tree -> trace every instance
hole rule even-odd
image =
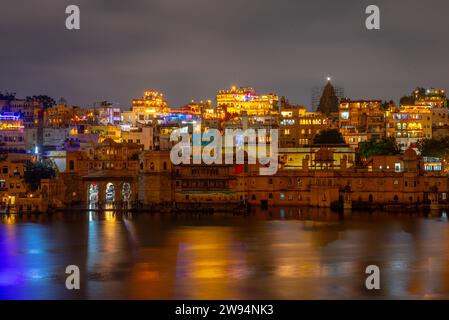
[[[435,139],[422,139],[417,142],[417,147],[421,155],[428,157],[447,158],[449,155],[449,137],[446,137],[439,140]]]
[[[344,139],[342,135],[338,129],[327,129],[329,130],[324,130],[317,134],[314,138],[313,143],[319,145],[328,145],[339,144],[343,144],[345,143]]]
[[[26,183],[30,186],[31,191],[36,191],[40,184],[40,179],[52,179],[56,177],[56,171],[53,164],[50,160],[44,160],[36,162],[29,162],[26,167],[24,174],[24,178]]]
[[[360,143],[358,149],[358,153],[361,157],[366,159],[373,156],[390,155],[396,155],[401,153],[400,149],[396,142],[394,138],[384,138],[378,141],[372,140]]]
[[[383,110],[386,111],[391,107],[394,107],[395,105],[394,101],[392,100],[388,101],[383,101],[381,105]]]
[[[9,92],[5,92],[5,93],[0,92],[0,100],[4,100],[11,101],[16,99],[16,93]]]
[[[404,96],[400,98],[400,105],[413,105],[415,104],[415,100],[413,96]]]
[[[32,95],[34,96],[30,96],[26,97],[26,100],[29,101],[36,101],[42,104],[43,108],[46,109],[53,107],[56,103],[56,101],[52,98],[46,95]]]

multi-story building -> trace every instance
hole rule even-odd
[[[2,205],[10,204],[15,202],[15,198],[19,193],[23,193],[27,190],[24,181],[24,174],[26,162],[22,159],[17,157],[19,155],[8,155],[2,157],[0,161],[0,196],[2,200]]]
[[[233,86],[231,89],[219,91],[216,98],[217,104],[217,111],[225,117],[225,114],[234,115],[239,115],[244,112],[249,116],[264,116],[278,113],[278,103],[279,99],[277,95],[271,93],[259,95],[252,87],[239,87]]]
[[[66,170],[59,175],[66,187],[66,194],[65,203],[82,203],[86,205],[103,206],[106,204],[113,205],[120,205],[138,200],[137,192],[138,188],[139,160],[139,155],[142,150],[142,145],[133,143],[116,143],[111,139],[107,139],[87,150],[81,151],[68,151],[66,154]]]
[[[324,114],[315,112],[308,112],[304,106],[290,106],[281,108],[279,119],[279,143],[281,148],[296,148],[305,145],[312,144],[315,136],[323,130],[332,128],[332,121],[325,116]]]
[[[377,156],[370,159],[367,167],[343,167],[337,168],[333,166],[334,158],[332,149],[322,149],[317,151],[314,157],[314,167],[320,167],[322,170],[309,170],[305,168],[298,170],[293,170],[286,168],[280,168],[275,176],[260,176],[257,170],[251,170],[245,177],[248,184],[248,200],[251,205],[264,207],[271,206],[302,206],[329,207],[339,204],[347,208],[356,208],[361,205],[368,206],[397,206],[403,208],[405,204],[415,208],[421,204],[448,204],[449,185],[447,175],[441,171],[423,171],[423,162],[412,149],[408,149],[402,156]]]
[[[142,144],[144,150],[153,150],[154,146],[153,135],[154,137],[154,127],[150,126],[140,127],[133,127],[126,125],[122,125],[121,136],[122,141],[124,142]]]
[[[432,138],[439,140],[445,137],[449,137],[449,112],[448,108],[444,107],[433,107],[432,110]]]
[[[447,107],[447,99],[445,90],[430,88],[431,89],[416,88],[413,93],[413,96],[415,101],[415,105],[430,106],[433,108],[440,108]]]
[[[94,114],[93,109],[91,110],[83,108],[76,106],[69,106],[66,104],[58,104],[58,105],[48,108],[44,112],[44,127],[49,128],[64,128],[76,125],[94,124]]]
[[[385,127],[385,114],[383,109],[381,100],[355,100],[343,99],[339,105],[339,129],[347,143],[356,148],[360,142],[371,140],[378,140],[386,136]]]
[[[85,129],[85,133],[88,134],[97,134],[98,136],[98,141],[101,142],[107,139],[111,139],[116,142],[120,142],[121,140],[121,127],[118,125],[97,125],[95,126],[89,126],[89,127]]]
[[[124,121],[129,122],[135,125],[137,123],[143,124],[147,124],[154,123],[155,119],[159,118],[164,115],[169,113],[170,109],[162,93],[154,90],[146,90],[142,98],[132,100],[132,106],[130,111],[134,114],[132,116],[129,112],[125,112],[124,117]]]
[[[387,124],[387,136],[396,138],[396,141],[402,150],[408,149],[409,147],[416,148],[416,143],[421,139],[428,138],[432,138],[432,108],[429,106],[423,106],[416,105],[412,106],[402,106],[398,108],[393,108],[386,112]]]
[[[39,121],[43,120],[43,109],[42,104],[38,102],[33,100],[29,101],[22,99],[18,99],[14,100],[0,100],[0,112],[6,112],[14,114],[20,114],[23,124],[24,128],[37,128],[39,124]]]
[[[23,152],[26,150],[25,139],[25,128],[23,124],[23,119],[20,113],[2,112],[0,115],[0,151],[9,153],[14,152]]]
[[[121,120],[121,112],[120,108],[116,107],[114,107],[109,103],[105,102],[101,102],[100,106],[99,107],[95,107],[93,111],[94,112],[94,116],[97,124],[106,126],[109,125],[119,125]]]

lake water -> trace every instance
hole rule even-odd
[[[246,216],[216,214],[207,216],[162,214],[60,213],[49,215],[0,216],[0,299],[368,299],[449,299],[449,223],[445,212],[432,216],[377,213],[360,213],[342,217],[326,209],[278,208],[270,211],[259,211]],[[381,290],[371,292],[365,288],[365,268],[372,264],[379,266],[381,274]],[[76,264],[81,270],[81,289],[69,291],[65,287],[65,267]]]

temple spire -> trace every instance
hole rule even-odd
[[[330,76],[327,76],[327,82],[323,90],[323,92],[318,106],[317,111],[327,115],[329,115],[332,113],[338,113],[338,98],[335,93],[334,87],[332,85]]]

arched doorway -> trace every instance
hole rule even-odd
[[[88,199],[89,205],[94,205],[98,204],[99,198],[99,189],[97,184],[95,183],[91,183],[88,188]]]
[[[125,202],[129,201],[131,199],[131,195],[132,191],[131,192],[131,187],[130,183],[126,182],[124,184],[123,182],[122,193],[122,200]]]
[[[105,198],[106,202],[114,202],[115,200],[115,187],[113,183],[109,183],[106,185]]]

